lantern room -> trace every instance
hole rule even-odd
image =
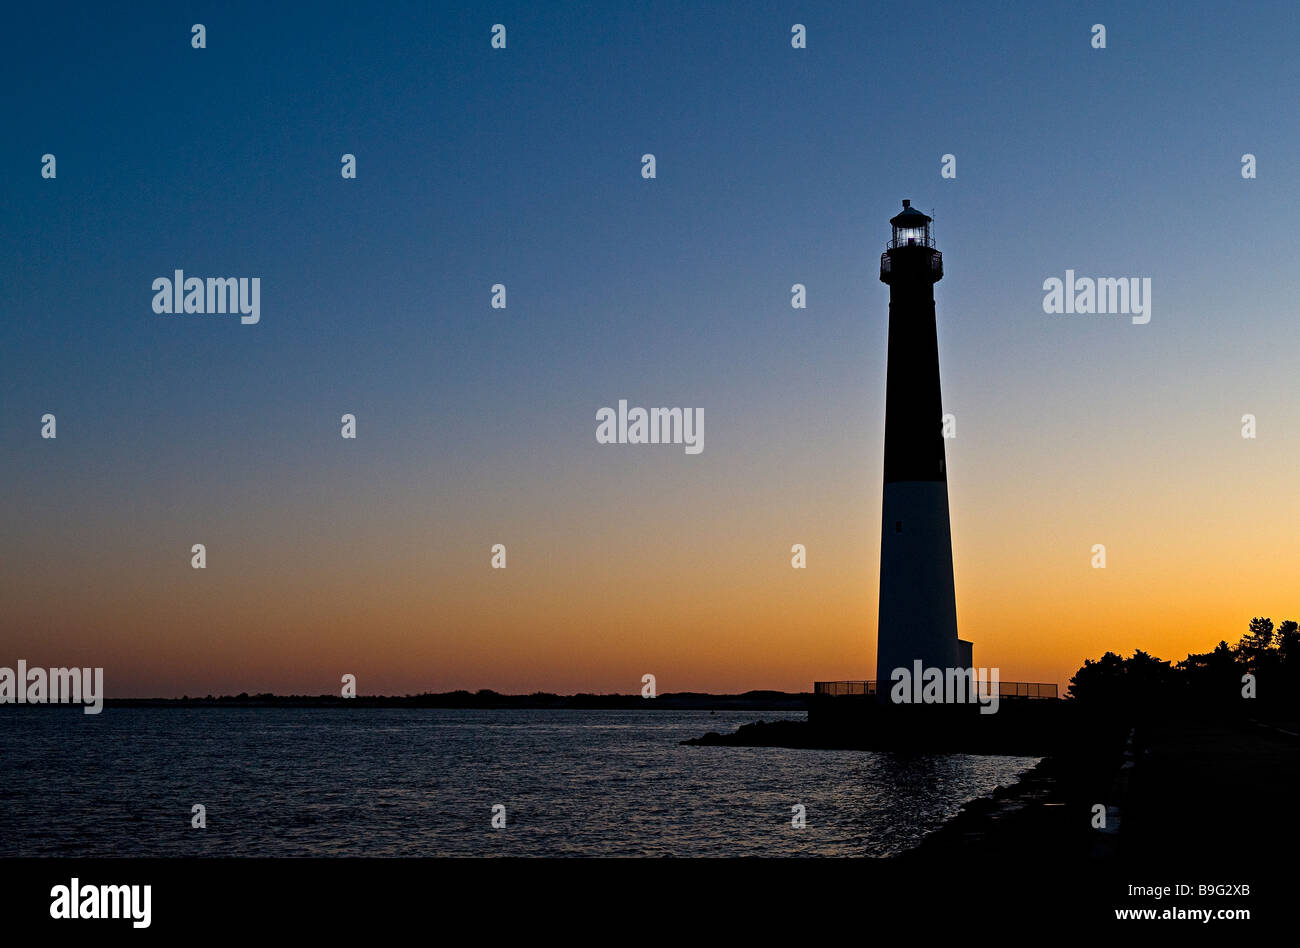
[[[893,230],[893,238],[890,245],[891,249],[908,246],[934,247],[930,231],[931,217],[911,207],[910,200],[902,200],[903,211],[890,220]]]

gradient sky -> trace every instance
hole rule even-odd
[[[1297,617],[1300,338],[1297,334],[1300,18],[1294,3],[1011,4],[498,4],[343,4],[101,8],[18,6],[9,12],[0,85],[0,665],[103,665],[110,696],[335,691],[350,672],[364,694],[466,689],[636,692],[648,672],[663,690],[808,689],[814,679],[871,678],[875,653],[888,288],[877,281],[878,257],[902,197],[933,214],[947,274],[936,290],[945,409],[958,417],[948,461],[960,633],[1004,680],[1066,681],[1084,658],[1140,647],[1171,660],[1240,637],[1250,616]],[[260,276],[262,321],[153,314],[151,282],[179,267],[192,276]],[[705,451],[596,444],[594,412],[618,402],[704,408]],[[1043,280],[1065,272],[1153,279],[1152,320],[1043,314]],[[358,415],[358,440],[339,438],[342,413]],[[40,439],[42,413],[58,415],[58,440]],[[191,23],[207,25],[208,49],[190,49]],[[808,49],[789,47],[793,22],[808,26]],[[791,544],[808,546],[808,569],[790,568]],[[488,306],[495,282],[508,286],[508,310]],[[342,153],[357,155],[357,180],[339,177]],[[507,544],[508,569],[488,567],[495,542]],[[508,26],[508,49],[489,48],[495,22]],[[1107,545],[1108,568],[1090,568],[1091,544]],[[808,286],[808,309],[790,308],[794,282]],[[202,542],[209,568],[190,569],[190,545]],[[1108,49],[1090,48],[1094,22],[1108,27]],[[957,179],[940,178],[942,154],[957,155]],[[57,155],[57,180],[41,179],[43,153]],[[658,179],[640,178],[644,152],[656,154]],[[1246,412],[1258,416],[1258,439],[1239,436]],[[1258,179],[1240,177],[1246,152],[1258,158]]]

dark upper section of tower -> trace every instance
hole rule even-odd
[[[887,364],[884,483],[946,481],[934,288],[934,284],[942,275],[942,256],[933,246],[929,216],[915,210],[905,200],[903,211],[892,219],[893,239],[881,259],[881,280],[889,285],[888,353]]]

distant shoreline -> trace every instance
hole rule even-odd
[[[751,691],[740,694],[666,693],[653,698],[644,698],[640,695],[592,694],[561,695],[540,692],[527,695],[507,695],[488,690],[460,691],[401,696],[357,696],[350,699],[335,695],[278,695],[270,694],[168,698],[112,698],[103,700],[105,709],[120,708],[355,708],[573,710],[658,710],[805,711],[811,695],[773,691]],[[34,705],[30,707],[69,707],[61,704]]]

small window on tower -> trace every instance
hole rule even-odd
[[[896,533],[902,533],[903,529],[903,524],[901,520],[897,520],[895,525]]]

